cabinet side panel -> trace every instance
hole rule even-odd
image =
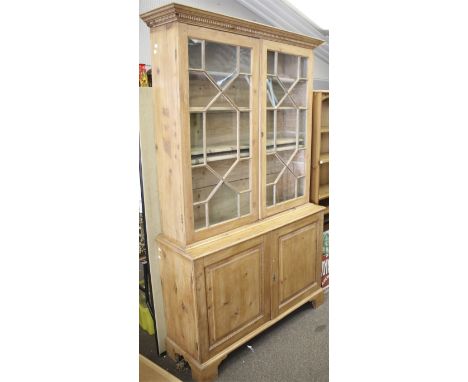
[[[206,294],[205,275],[203,259],[194,261],[195,287],[194,294],[195,294],[194,298],[196,303],[196,309],[198,328],[197,326],[199,340],[198,345],[201,362],[209,358],[208,354],[209,348],[208,330],[207,313]]]
[[[182,166],[182,141],[181,136],[182,130],[180,110],[179,80],[180,76],[178,61],[178,26],[174,22],[151,30],[151,47],[153,51],[153,81],[154,103],[154,122],[158,171],[159,196],[161,211],[161,222],[162,232],[169,237],[183,244],[186,244],[184,205]]]
[[[259,218],[262,219],[266,217],[266,202],[267,198],[266,191],[266,162],[267,123],[266,122],[267,111],[263,101],[267,99],[266,86],[263,86],[263,82],[267,75],[267,48],[264,43],[264,40],[261,40],[260,45],[259,70],[260,86],[258,90],[258,113],[259,135],[258,133],[259,151],[260,155],[258,169],[260,175],[259,190]]]
[[[165,306],[165,312],[167,327],[167,336],[180,347],[196,359],[199,359],[199,347],[194,287],[194,263],[166,246],[158,243],[160,250],[160,256],[161,282]]]
[[[311,184],[311,193],[310,191],[311,198],[311,202],[318,204],[319,200],[318,193],[319,195],[319,183],[320,185],[319,176],[320,172],[319,159],[320,154],[321,122],[321,109],[322,97],[320,92],[314,92],[313,99],[313,126],[312,133],[313,131],[312,144],[312,158],[311,165],[312,169]]]
[[[310,199],[310,189],[311,169],[310,164],[312,160],[312,152],[311,148],[312,144],[313,126],[313,121],[312,123],[313,115],[313,86],[314,60],[314,56],[312,51],[310,51],[308,57],[308,63],[307,74],[308,82],[310,90],[308,91],[307,98],[307,109],[308,109],[306,121],[306,158],[305,162],[306,166],[305,170],[306,170],[305,192],[304,195],[306,200],[309,201]]]

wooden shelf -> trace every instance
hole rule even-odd
[[[295,144],[296,140],[295,138],[277,138],[276,141],[277,146]],[[273,140],[272,138],[268,138],[267,141],[267,146],[272,146],[273,144]]]
[[[283,84],[289,83],[288,84],[292,85],[296,80],[295,78],[289,78],[285,77],[281,78],[278,75],[278,77]],[[291,86],[288,86],[288,90],[289,88]]]
[[[217,146],[207,150],[207,162],[210,162],[237,158],[237,150],[229,146]],[[204,160],[203,157],[203,153],[202,149],[194,148],[192,151],[191,161],[192,165],[202,164]],[[240,146],[240,158],[248,157],[250,153],[249,152],[248,146]]]
[[[236,146],[222,145],[218,145],[220,146],[213,146],[209,148],[207,148],[207,155],[214,154],[226,153],[226,154],[230,153],[235,152],[237,151]],[[203,147],[199,146],[196,146],[192,148],[191,152],[192,156],[204,155],[203,154]],[[240,151],[245,150],[249,148],[247,145],[242,145],[244,146],[240,146]]]
[[[274,107],[270,106],[270,107],[265,108],[270,111],[275,110],[297,110],[297,109],[301,110],[305,110],[308,108],[300,106],[296,108],[297,107],[292,106],[280,107]]]
[[[205,73],[205,72],[209,74],[212,78],[213,80],[213,75],[222,76],[226,78],[231,78],[238,75],[251,75],[251,73],[239,71],[239,73],[235,72],[227,71],[229,72],[215,71],[206,71],[205,69],[197,68],[190,68],[189,66],[189,71]]]
[[[236,158],[237,154],[236,146],[222,145],[207,147],[207,162]],[[296,147],[296,138],[277,138],[276,142],[277,144],[276,149],[277,151],[294,150]],[[192,165],[203,164],[203,147],[199,146],[194,146],[191,151],[191,159]],[[249,146],[245,145],[240,145],[240,157],[245,157],[249,156]],[[267,139],[267,151],[273,148],[273,139]],[[304,144],[303,140],[299,140],[299,148],[304,148]]]
[[[325,185],[320,185],[319,190],[319,200],[325,199],[329,197],[329,185],[327,184]]]
[[[322,164],[329,163],[329,153],[322,153],[324,154],[320,154],[319,164]]]
[[[322,126],[321,129],[321,133],[329,133],[329,127],[327,126]]]
[[[296,139],[294,138],[277,138],[276,141],[276,145],[277,151],[281,151],[295,149],[296,147]],[[267,139],[267,150],[269,150],[273,148],[273,139]],[[303,148],[304,146],[304,142],[303,140],[299,140],[299,148]]]
[[[236,112],[236,108],[228,106],[224,106],[222,107],[210,107],[209,109],[205,110],[205,107],[190,107],[190,112],[193,113],[200,113],[205,111],[207,112],[225,111]],[[237,107],[240,112],[247,112],[251,111],[251,109],[247,107],[239,107],[240,106]]]
[[[327,94],[323,93],[322,96],[322,102],[329,99],[329,94]]]

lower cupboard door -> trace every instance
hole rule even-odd
[[[208,351],[210,357],[240,339],[270,319],[270,275],[267,256],[265,252],[265,241],[263,236],[245,242],[207,257],[204,262],[205,272],[205,283],[208,324],[209,345]]]
[[[321,276],[322,224],[319,216],[312,216],[282,228],[271,233],[272,237],[270,246],[272,255],[273,284],[272,289],[272,317],[281,314],[306,299],[315,291],[319,289]]]

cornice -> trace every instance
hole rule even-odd
[[[325,42],[322,40],[258,23],[203,10],[196,8],[174,3],[172,3],[140,15],[141,18],[151,29],[172,22],[177,22],[245,35],[250,37],[266,39],[294,45],[306,48],[313,49]]]

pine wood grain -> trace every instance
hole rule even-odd
[[[139,354],[139,382],[181,382],[180,380],[162,368],[145,357]]]
[[[309,49],[312,49],[325,42],[322,40],[276,28],[271,26],[255,22],[245,20],[175,3],[171,3],[140,15],[141,19],[151,28],[174,22],[184,23],[207,28],[211,30],[218,30],[246,36],[252,38],[261,38],[298,46]]]
[[[298,112],[306,121],[303,157],[305,164],[311,163],[312,142],[312,92],[313,54],[310,48],[319,43],[310,38],[182,6],[172,4],[146,14],[142,18],[150,25],[153,56],[154,132],[154,153],[145,156],[145,162],[158,161],[157,171],[162,233],[156,237],[167,328],[166,346],[169,357],[182,355],[190,364],[195,381],[211,381],[217,377],[219,364],[230,352],[273,324],[307,301],[319,304],[324,294],[319,284],[324,207],[309,203],[311,168],[306,165],[301,175],[305,180],[303,196],[277,204],[272,208],[266,208],[266,146],[268,142],[266,120],[267,111],[265,90],[267,50],[308,58],[307,71],[297,66],[297,74],[308,80],[308,85],[298,90],[306,95],[305,115]],[[220,114],[211,121],[216,129],[208,132],[211,146],[207,147],[206,125],[195,120],[193,132],[191,128],[191,113],[199,113],[201,105],[209,100],[194,92],[190,100],[188,38],[237,46],[236,53],[243,47],[251,49],[251,69],[249,105],[238,113],[249,110],[250,132],[241,134],[236,125],[236,152],[238,142],[250,142],[248,169],[232,167],[233,160],[213,161],[214,154],[231,155],[234,138],[232,122],[228,114]],[[224,181],[252,193],[250,214],[197,230],[194,224],[204,217],[197,209],[216,187],[224,185]],[[285,128],[276,143],[281,146],[277,152],[295,174],[299,172],[302,159],[284,155],[291,138],[290,128]],[[192,148],[210,154],[210,169],[199,177],[192,174]],[[232,215],[234,207],[226,196],[220,199],[212,212],[215,222]],[[278,117],[280,125],[291,127],[291,112],[286,111]],[[292,191],[292,181],[285,178],[278,181],[283,192]],[[191,84],[201,93],[208,86],[204,81]],[[245,209],[244,201],[236,205]],[[198,104],[194,110],[190,102]],[[150,191],[149,198],[157,197]],[[230,134],[232,139],[224,139]]]

